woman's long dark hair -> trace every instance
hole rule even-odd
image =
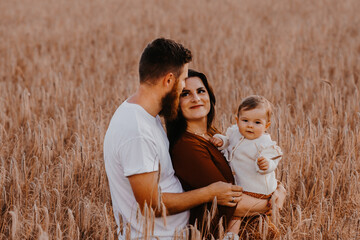
[[[165,118],[165,123],[168,137],[170,144],[170,149],[180,138],[185,132],[187,128],[187,123],[185,119],[179,105],[178,111],[178,115],[175,119],[171,121]],[[206,89],[209,95],[210,101],[210,110],[207,116],[207,130],[210,135],[213,135],[218,132],[212,125],[213,121],[215,117],[215,105],[216,101],[214,93],[212,87],[210,86],[206,77],[204,74],[191,69],[188,69],[188,78],[192,77],[196,77],[200,78]]]

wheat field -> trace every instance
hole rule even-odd
[[[118,105],[137,89],[138,83],[138,60],[147,43],[158,37],[167,37],[182,43],[193,52],[194,59],[190,67],[205,73],[214,88],[217,99],[216,127],[224,131],[234,120],[234,113],[242,97],[252,94],[264,95],[276,106],[270,133],[282,148],[285,155],[277,170],[277,177],[285,184],[288,195],[278,223],[282,233],[281,239],[360,239],[360,13],[360,2],[356,0],[258,0],[200,0],[196,1],[184,0],[173,1],[161,0],[1,0],[0,6],[0,239],[116,239],[116,227],[102,154],[103,139],[110,119]]]

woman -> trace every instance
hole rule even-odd
[[[166,120],[166,124],[167,132],[170,143],[170,150],[174,169],[185,191],[188,191],[206,186],[212,183],[219,181],[229,182],[234,184],[234,180],[232,172],[226,160],[219,150],[208,141],[214,134],[218,132],[212,125],[215,115],[215,97],[213,91],[204,74],[197,72],[193,70],[189,70],[184,89],[180,96],[180,104],[178,116],[174,121]],[[217,212],[210,214],[212,203],[207,203],[191,209],[189,223],[197,226],[202,233],[203,237],[210,238],[210,233],[218,238],[220,229],[218,224],[221,217],[225,230],[230,220],[235,216],[248,216],[269,211],[268,201],[263,199],[259,199],[243,194],[241,199],[236,208],[217,205]],[[281,206],[285,193],[281,191],[274,192],[277,199],[280,195],[279,201]]]

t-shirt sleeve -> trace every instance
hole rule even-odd
[[[212,183],[219,181],[227,182],[225,178],[216,166],[214,162],[212,161],[210,153],[203,146],[197,145],[194,143],[189,143],[185,144],[179,144],[174,148],[172,152],[173,165],[176,174],[186,185],[190,186],[195,189],[199,188],[204,187]]]
[[[155,143],[149,139],[141,137],[136,137],[138,138],[133,138],[129,140],[118,149],[118,154],[120,163],[123,167],[124,175],[127,177],[132,175],[150,172],[158,171],[159,167],[159,157]]]

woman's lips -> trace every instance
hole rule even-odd
[[[204,106],[202,105],[197,105],[190,107],[190,109],[194,109]]]

